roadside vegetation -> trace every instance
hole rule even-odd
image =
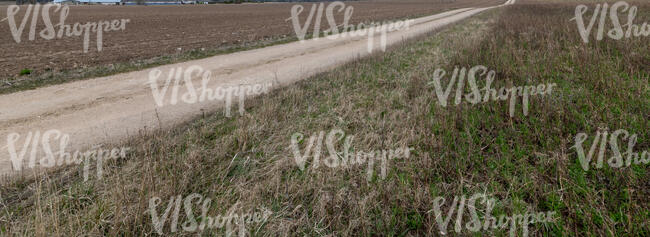
[[[589,135],[586,148],[599,128],[624,129],[639,138],[634,151],[650,151],[650,37],[583,43],[573,22],[575,3],[544,4],[539,1],[522,1],[516,5],[486,12],[430,36],[395,47],[384,54],[361,60],[277,90],[247,102],[246,115],[227,118],[221,113],[207,115],[169,131],[143,132],[123,145],[135,148],[128,158],[106,163],[103,180],[82,181],[82,167],[68,167],[34,177],[13,177],[0,187],[0,233],[14,235],[106,235],[133,236],[156,235],[148,211],[150,198],[161,197],[160,213],[171,197],[196,193],[213,200],[208,213],[213,216],[225,213],[234,205],[243,210],[265,207],[274,212],[264,224],[247,226],[247,231],[256,236],[440,235],[433,209],[434,198],[443,196],[449,201],[456,196],[484,193],[498,200],[492,215],[554,211],[558,214],[552,223],[537,223],[530,226],[530,236],[588,235],[593,236],[647,236],[650,232],[650,165],[583,170],[573,147],[576,134],[583,132]],[[497,73],[493,88],[557,83],[553,94],[531,98],[529,116],[523,116],[519,104],[514,117],[509,117],[507,101],[440,106],[430,82],[436,69],[444,69],[449,73],[456,66],[469,68],[481,64]],[[377,166],[371,180],[366,180],[366,167],[330,168],[323,166],[313,170],[310,161],[303,172],[297,166],[290,146],[293,133],[311,134],[338,128],[355,137],[354,150],[396,149],[405,146],[414,148],[409,159],[391,161],[386,179],[379,178]],[[650,3],[631,3],[640,7],[637,22],[650,22]],[[505,236],[509,229],[474,233],[463,230],[460,235]],[[163,231],[169,235],[193,236],[197,233],[171,232],[167,222]],[[220,230],[204,230],[203,236],[224,233]],[[454,215],[446,233],[454,236]],[[182,210],[179,224],[187,218]],[[485,83],[481,78],[478,82],[481,89]],[[449,75],[442,80],[447,85]],[[323,146],[323,156],[329,155]]]

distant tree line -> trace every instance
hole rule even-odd
[[[34,4],[38,3],[42,4],[47,3],[53,1],[51,0],[16,0],[16,5],[27,4]]]

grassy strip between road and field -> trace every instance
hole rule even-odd
[[[265,207],[274,212],[266,222],[245,227],[254,236],[439,235],[441,231],[454,235],[455,214],[447,230],[440,230],[433,209],[435,197],[442,196],[449,202],[456,196],[484,193],[498,200],[492,215],[555,211],[557,215],[552,222],[532,224],[529,228],[533,236],[561,236],[576,233],[598,236],[645,235],[649,233],[650,178],[649,165],[583,170],[573,148],[575,135],[583,131],[591,137],[584,144],[590,144],[598,128],[625,129],[639,138],[634,151],[649,150],[650,80],[648,73],[648,37],[583,44],[571,19],[576,5],[521,4],[484,13],[416,42],[405,43],[377,56],[361,60],[247,101],[247,113],[243,116],[228,118],[219,113],[200,118],[171,131],[144,133],[127,143],[136,150],[127,158],[106,163],[102,180],[82,181],[80,167],[69,167],[32,179],[16,178],[1,187],[0,233],[32,235],[103,235],[138,236],[156,233],[148,209],[151,198],[160,196],[159,215],[171,197],[196,193],[213,200],[207,209],[210,217],[225,213],[233,206],[246,210]],[[506,100],[478,104],[440,105],[431,82],[435,70],[441,68],[450,73],[456,66],[469,68],[482,64],[497,73],[492,88],[557,83],[552,94],[531,97],[528,117],[523,115],[519,103],[514,117],[510,117]],[[294,133],[310,134],[338,129],[354,137],[354,151],[388,150],[406,146],[414,148],[409,159],[391,161],[385,178],[380,178],[377,167],[371,179],[367,181],[365,167],[330,168],[323,165],[315,170],[310,159],[303,171],[297,167],[291,147],[291,138]],[[461,235],[505,236],[509,229],[472,233],[463,228]],[[162,231],[168,235],[196,235],[182,230],[171,233],[169,219]],[[641,20],[648,20],[650,5],[644,4],[639,13]],[[208,229],[202,235],[224,234],[223,229]],[[189,218],[181,209],[178,227]],[[200,215],[199,204],[195,204],[194,216]],[[482,89],[485,83],[482,77],[477,82]],[[329,156],[326,147],[322,156]]]

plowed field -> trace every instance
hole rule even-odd
[[[58,71],[146,59],[197,49],[212,49],[268,39],[276,39],[296,36],[290,21],[286,21],[291,15],[290,10],[294,3],[264,3],[264,4],[169,6],[71,6],[65,24],[93,22],[121,19],[130,19],[123,31],[103,32],[103,51],[98,51],[96,45],[96,33],[91,33],[88,52],[83,53],[83,35],[45,40],[37,35],[46,27],[39,14],[36,28],[34,41],[29,40],[31,16],[25,26],[19,44],[14,40],[7,20],[0,22],[0,79],[17,77],[20,71],[25,68],[33,70],[32,74],[39,74],[49,71]],[[415,1],[345,2],[355,8],[351,22],[355,23],[426,15],[454,8],[492,6],[505,1],[499,0],[458,0],[452,3],[435,0],[429,1],[421,0]],[[15,18],[19,27],[27,6],[23,5]],[[59,23],[59,14],[52,8],[49,13],[53,24]],[[0,6],[0,18],[6,18],[7,6]],[[300,15],[305,18],[311,8],[311,4],[305,4],[305,11]],[[337,23],[342,22],[342,14],[337,16]],[[327,22],[323,16],[323,26]]]

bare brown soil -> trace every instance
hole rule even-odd
[[[91,34],[90,48],[87,53],[83,53],[83,36],[56,38],[48,41],[38,37],[33,41],[28,41],[29,23],[25,26],[21,43],[14,42],[7,20],[0,23],[0,78],[4,79],[17,77],[21,69],[28,68],[33,70],[33,74],[40,74],[50,71],[58,71],[146,59],[183,52],[190,50],[211,49],[269,39],[296,37],[290,22],[286,20],[294,3],[268,3],[261,4],[177,6],[71,6],[66,24],[93,22],[120,19],[130,19],[124,31],[105,32],[103,38],[103,50],[98,52],[95,45],[95,36]],[[492,6],[505,1],[499,0],[458,0],[453,3],[443,3],[436,1],[417,0],[413,1],[349,2],[345,3],[354,7],[354,12],[351,22],[355,23],[418,16],[439,12],[450,9],[468,7]],[[6,18],[7,6],[0,6],[0,18]],[[26,8],[24,5],[16,18],[18,23],[21,20]],[[39,15],[37,34],[45,27]],[[51,11],[53,24],[58,23],[58,14]],[[306,4],[306,9],[301,16],[305,16],[311,8],[311,4]]]

